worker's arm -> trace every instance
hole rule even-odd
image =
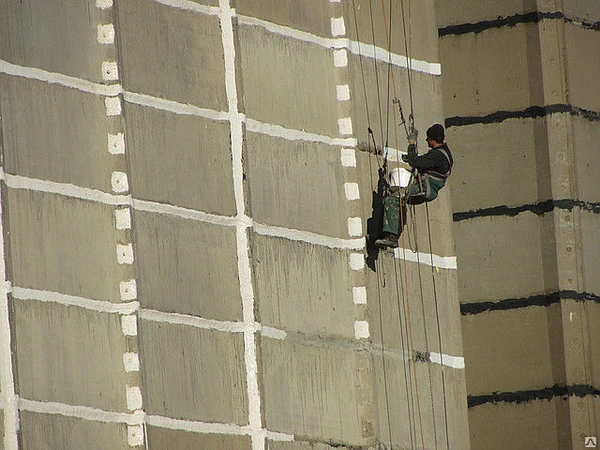
[[[429,169],[434,169],[439,162],[436,154],[437,152],[432,152],[430,151],[424,155],[417,155],[416,148],[413,142],[409,144],[408,150],[408,154],[402,156],[402,159],[413,167],[420,170]]]

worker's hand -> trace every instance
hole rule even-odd
[[[408,155],[403,155],[405,154],[401,155],[401,159],[405,162],[408,163]]]
[[[411,143],[408,147],[408,154],[411,158],[416,157],[416,147],[414,143]]]

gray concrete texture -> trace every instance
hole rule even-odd
[[[600,80],[596,77],[591,76],[588,67],[598,67],[600,64],[600,38],[597,31],[586,29],[574,24],[564,24],[564,31],[566,63],[566,70],[569,83],[569,98],[571,105],[594,111],[600,110]]]
[[[252,448],[249,436],[231,436],[211,434],[202,434],[156,427],[152,426],[147,426],[148,448],[156,448],[164,450],[185,450],[208,449],[231,450],[249,450]]]
[[[105,423],[90,421],[58,415],[42,414],[23,410],[20,414],[20,422],[22,437],[22,450],[58,449],[79,449],[83,448],[93,450],[120,449],[128,448],[127,437],[127,428],[125,424]]]

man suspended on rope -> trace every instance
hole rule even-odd
[[[416,148],[414,140],[411,140],[408,148],[408,154],[402,156],[402,159],[418,171],[418,176],[409,191],[406,200],[408,204],[418,204],[425,201],[429,202],[437,198],[439,190],[444,187],[447,179],[450,175],[453,164],[453,158],[449,148],[444,142],[445,137],[443,125],[436,124],[427,129],[426,136],[427,143],[430,149],[427,153],[421,156],[417,155]]]
[[[414,136],[409,137],[408,155],[403,155],[402,159],[418,171],[418,175],[408,187],[404,195],[399,191],[394,191],[383,200],[383,223],[382,230],[383,236],[375,241],[375,245],[382,248],[389,247],[394,248],[398,246],[398,239],[406,220],[406,204],[417,204],[437,198],[439,190],[443,188],[452,168],[453,160],[450,150],[444,142],[445,137],[443,125],[436,124],[427,129],[427,142],[430,149],[427,153],[421,156],[417,155]]]

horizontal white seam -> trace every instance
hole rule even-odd
[[[66,183],[59,183],[51,181],[37,179],[4,173],[3,169],[0,169],[0,178],[5,180],[6,185],[13,189],[20,189],[51,193],[92,201],[109,205],[127,205],[131,204],[131,195],[115,195],[94,189],[81,187]]]
[[[130,425],[138,425],[144,422],[144,413],[140,411],[132,413],[122,413],[107,411],[101,409],[84,406],[76,406],[55,402],[45,402],[19,398],[19,410],[47,414],[55,414],[87,420],[91,421],[107,423],[124,423]]]
[[[437,353],[435,352],[430,352],[430,361],[437,364],[450,367],[457,369],[464,369],[465,367],[464,357],[460,357]]]
[[[139,303],[135,302],[121,303],[117,304],[106,301],[95,300],[56,292],[39,290],[14,286],[12,289],[12,296],[17,299],[24,300],[34,300],[38,301],[56,303],[69,306],[74,306],[99,312],[126,314],[131,314],[139,309]]]
[[[106,96],[118,96],[122,91],[122,87],[120,84],[106,85],[79,78],[32,67],[21,66],[13,64],[0,59],[0,73],[30,79],[37,80],[53,84],[57,84],[89,93]]]
[[[220,321],[211,319],[207,319],[190,315],[178,313],[169,313],[155,310],[145,309],[139,310],[139,316],[143,319],[151,321],[190,326],[197,328],[208,329],[225,332],[240,333],[247,331],[253,332],[260,329],[260,325],[256,324],[250,328],[243,322]]]
[[[202,5],[195,2],[190,1],[186,0],[153,0],[156,2],[161,4],[179,9],[210,15],[218,16],[220,14],[220,10],[218,7]]]
[[[372,58],[385,63],[389,62],[393,65],[404,68],[409,68],[414,71],[426,73],[437,76],[441,75],[441,67],[440,63],[434,63],[421,60],[412,59],[407,59],[405,56],[392,53],[381,47],[376,47],[373,51],[373,45],[350,40],[347,38],[325,38],[311,33],[280,25],[260,19],[243,15],[238,15],[238,22],[246,25],[259,26],[272,33],[292,38],[300,41],[312,43],[327,48],[343,49],[344,48],[354,54]]]
[[[197,116],[217,121],[225,121],[229,120],[229,114],[226,112],[218,111],[206,108],[202,108],[194,105],[182,103],[177,101],[156,97],[146,94],[134,93],[126,91],[123,93],[123,97],[126,102],[137,105],[151,107],[155,109],[168,111],[176,114]]]
[[[300,241],[329,248],[346,249],[359,250],[365,247],[365,238],[353,239],[348,239],[336,238],[305,231],[285,228],[257,223],[255,221],[254,226],[255,232],[260,235],[278,237],[296,241]]]
[[[134,210],[163,214],[180,217],[186,219],[209,223],[219,225],[233,227],[237,226],[239,222],[238,218],[230,216],[220,216],[186,208],[157,202],[143,200],[133,199],[132,203]]]
[[[248,131],[267,135],[275,137],[279,137],[288,140],[296,140],[325,143],[329,145],[340,146],[353,147],[357,145],[357,140],[354,138],[334,138],[329,136],[312,133],[304,131],[286,128],[279,125],[269,124],[252,119],[246,117],[246,127]]]
[[[249,426],[242,426],[234,424],[212,423],[175,419],[154,415],[148,415],[140,410],[133,413],[120,413],[84,406],[76,406],[55,402],[44,402],[20,398],[19,403],[19,410],[45,414],[61,415],[90,421],[106,423],[123,423],[129,425],[139,425],[143,423],[164,428],[207,434],[242,435],[248,435],[257,431],[272,440],[286,441],[293,440],[293,435],[261,429],[255,430]]]
[[[395,249],[395,258],[413,262],[417,262],[421,264],[427,265],[443,269],[457,269],[457,261],[455,256],[448,257],[444,257],[437,255],[428,254],[430,253],[414,252],[413,250],[401,248],[400,247]],[[433,265],[432,262],[432,257],[433,255]]]

